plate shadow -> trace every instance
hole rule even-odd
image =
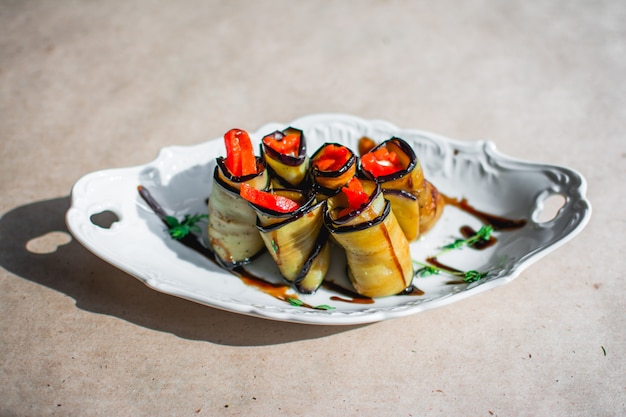
[[[15,208],[0,217],[0,266],[18,276],[72,297],[77,307],[88,312],[113,316],[146,328],[169,333],[185,339],[205,341],[217,344],[239,346],[256,346],[271,345],[324,337],[366,326],[362,325],[342,326],[308,325],[268,320],[224,311],[156,291],[148,287],[135,278],[105,262],[90,252],[71,236],[65,223],[65,214],[71,203],[70,196],[40,201]]]

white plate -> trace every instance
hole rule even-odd
[[[379,142],[394,136],[402,137],[413,146],[423,166],[427,178],[449,197],[466,198],[476,209],[508,218],[524,218],[529,221],[523,229],[493,234],[499,240],[492,248],[480,251],[467,248],[447,253],[443,262],[464,269],[489,270],[488,277],[470,284],[450,284],[452,277],[441,275],[415,278],[414,284],[424,292],[424,296],[396,296],[376,299],[372,305],[331,300],[331,296],[341,295],[323,287],[314,295],[297,297],[311,305],[328,305],[335,308],[327,311],[294,306],[271,296],[221,269],[207,259],[170,238],[162,223],[138,195],[137,185],[145,186],[168,212],[177,217],[206,212],[206,199],[210,195],[215,157],[225,154],[222,138],[187,147],[168,147],[161,150],[156,160],[142,166],[101,171],[85,175],[72,189],[72,204],[66,215],[67,225],[75,238],[96,255],[139,279],[153,289],[227,311],[270,319],[309,324],[340,325],[366,323],[405,316],[448,304],[510,282],[531,264],[566,242],[580,232],[589,220],[591,208],[585,196],[586,182],[579,173],[567,168],[518,160],[499,154],[491,142],[463,142],[412,129],[401,129],[387,122],[337,114],[320,114],[303,117],[287,124],[270,123],[250,134],[256,145],[264,134],[290,126],[304,130],[310,154],[325,142],[340,142],[356,150],[359,138],[367,136]],[[410,246],[413,258],[420,261],[438,252],[438,248],[460,236],[458,228],[467,224],[477,229],[481,224],[476,218],[453,206],[447,206],[435,228]],[[270,280],[280,279],[266,254],[251,266],[249,270]],[[542,222],[546,202],[554,195],[563,196],[565,203],[553,219]],[[328,279],[348,285],[342,256],[335,255]],[[100,227],[91,220],[93,216],[106,211],[113,212],[119,219],[109,228]]]

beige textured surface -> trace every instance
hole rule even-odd
[[[626,266],[625,260],[626,88],[626,3],[622,1],[300,1],[18,1],[0,0],[0,416],[214,416],[411,416],[434,415],[498,416],[616,416],[626,414]],[[68,236],[63,220],[73,182],[93,170],[148,163],[162,146],[192,144],[217,137],[233,126],[252,130],[269,121],[284,121],[316,112],[342,112],[435,132],[463,140],[492,139],[503,153],[521,158],[570,166],[585,174],[594,211],[590,224],[578,237],[527,270],[511,284],[450,306],[411,317],[364,326],[320,327],[272,322],[219,311],[156,292],[90,254]]]

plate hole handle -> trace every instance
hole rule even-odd
[[[550,190],[544,192],[539,195],[532,218],[535,223],[540,224],[548,223],[556,219],[561,211],[567,203],[566,195]]]
[[[90,219],[91,223],[101,228],[106,229],[110,229],[113,225],[115,223],[120,221],[119,216],[110,210],[104,210],[97,213],[91,214]]]

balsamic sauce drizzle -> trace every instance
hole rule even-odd
[[[481,220],[484,224],[492,226],[493,230],[509,231],[516,229],[523,228],[527,223],[527,219],[511,219],[500,216],[493,215],[479,210],[469,204],[466,198],[458,199],[441,194],[445,203],[455,207]],[[438,260],[436,256],[426,257],[426,262],[436,267],[453,273],[462,275],[465,272],[443,263]],[[487,239],[479,239],[468,246],[476,250],[484,250],[496,244],[498,238],[491,236]],[[460,234],[466,239],[476,235],[477,231],[467,225],[460,226]],[[445,284],[452,285],[467,283],[462,280],[456,280],[454,281],[449,281]]]
[[[479,219],[484,223],[492,226],[494,230],[509,230],[518,229],[524,227],[527,223],[527,219],[510,219],[503,217],[494,215],[478,210],[470,204],[468,202],[466,198],[459,199],[446,196],[441,194],[444,199],[445,203],[454,206],[467,213],[470,214]]]
[[[318,308],[300,300],[297,295],[291,292],[291,286],[285,283],[273,283],[251,273],[242,266],[227,268],[218,260],[214,252],[205,246],[191,233],[176,241],[200,254],[220,267],[228,271],[239,278],[247,285],[254,287],[275,298],[293,304],[295,300],[298,306],[314,309]],[[456,207],[476,217],[485,223],[490,225],[496,230],[511,230],[524,227],[528,221],[524,219],[509,219],[480,211],[469,204],[466,199],[451,198],[442,194],[445,203]],[[342,296],[331,296],[330,300],[358,304],[374,304],[374,299],[349,290],[326,279],[321,285],[327,289],[338,293]],[[167,219],[168,215],[162,207],[145,187],[140,185],[136,188],[142,198],[149,206],[164,224],[168,228]],[[482,250],[494,245],[498,239],[492,236],[488,239],[481,239],[470,246],[474,249]],[[462,273],[463,271],[442,263],[435,257],[430,257],[425,260],[435,266],[453,272]],[[398,295],[403,296],[424,296],[424,292],[412,284]],[[466,225],[460,228],[461,233],[466,239],[476,234],[476,230]],[[463,281],[451,281],[446,284],[455,284],[464,283]]]

